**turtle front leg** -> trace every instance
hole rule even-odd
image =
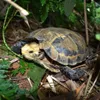
[[[35,62],[39,64],[50,71],[56,73],[60,72],[59,68],[58,67],[53,65],[45,58],[42,60],[39,58],[36,57],[32,60]]]
[[[70,79],[75,80],[79,80],[83,75],[84,77],[85,71],[81,69],[76,69],[74,70],[67,66],[63,67],[64,66],[60,67],[60,71],[66,76]]]
[[[56,73],[60,72],[59,68],[56,67],[48,63],[42,62],[44,61],[39,61],[40,64],[47,69],[52,72]]]

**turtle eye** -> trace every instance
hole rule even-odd
[[[33,53],[33,51],[29,51],[29,53]]]

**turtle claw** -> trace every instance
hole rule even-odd
[[[64,68],[61,68],[61,72],[70,79],[74,80],[78,80],[83,76],[84,76],[85,73],[86,72],[81,69],[76,69],[74,70],[66,67],[62,67]]]

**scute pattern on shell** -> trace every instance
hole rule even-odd
[[[38,40],[41,45],[42,45],[43,49],[49,57],[55,61],[56,61],[61,64],[64,65],[74,65],[81,62],[85,60],[86,56],[86,48],[87,50],[86,45],[84,39],[81,35],[76,32],[74,32],[70,30],[62,28],[57,28],[49,27],[51,28],[46,28],[37,30],[29,34],[31,35],[27,38],[34,38]]]

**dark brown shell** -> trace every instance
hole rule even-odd
[[[63,65],[74,65],[83,61],[86,59],[86,44],[83,37],[79,34],[70,30],[62,28],[43,28],[45,29],[40,29],[35,31],[29,34],[31,35],[27,38],[33,38],[37,39],[42,46],[44,48],[42,48],[50,58],[59,63]]]

